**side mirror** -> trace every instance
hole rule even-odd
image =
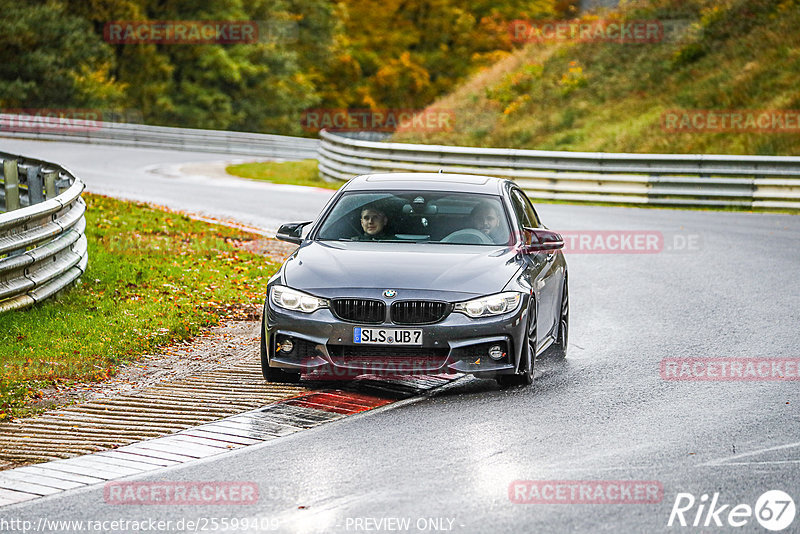
[[[279,229],[276,235],[276,239],[299,245],[302,243],[302,229],[313,221],[305,221],[307,222],[287,223],[282,225]]]
[[[564,248],[564,241],[560,234],[545,229],[523,228],[523,243],[522,252],[526,254],[530,254],[542,251],[552,251]]]

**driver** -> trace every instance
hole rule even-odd
[[[501,216],[499,209],[496,205],[486,201],[482,201],[471,210],[470,219],[472,226],[487,236],[495,243],[501,243],[504,239],[502,229],[500,224]]]
[[[395,236],[387,232],[388,218],[383,210],[375,205],[365,205],[361,211],[360,222],[363,232],[353,237],[353,240],[360,241],[373,241],[394,239]]]

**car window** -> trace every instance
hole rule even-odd
[[[525,227],[536,228],[541,227],[540,221],[530,201],[524,193],[521,190],[515,189],[512,192],[512,202],[520,224]]]
[[[523,191],[520,191],[520,193],[524,199],[526,208],[526,211],[534,225],[533,227],[538,228],[543,227],[540,220],[531,201]]]
[[[439,192],[358,192],[346,193],[339,198],[320,225],[316,239],[338,241],[377,241],[485,245],[506,245],[510,238],[508,216],[499,196],[467,193]]]
[[[531,227],[532,223],[525,208],[525,204],[524,199],[522,199],[517,190],[512,190],[511,195],[512,203],[518,224],[522,228],[527,227]]]

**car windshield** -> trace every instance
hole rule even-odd
[[[508,218],[500,196],[468,193],[438,192],[404,192],[360,192],[346,193],[338,201],[322,223],[318,236],[318,240],[333,241],[369,241],[412,242],[475,245],[507,245],[510,238]]]

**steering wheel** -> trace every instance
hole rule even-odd
[[[441,242],[446,243],[475,244],[493,244],[493,241],[489,237],[479,230],[470,228],[456,230],[442,239]]]

